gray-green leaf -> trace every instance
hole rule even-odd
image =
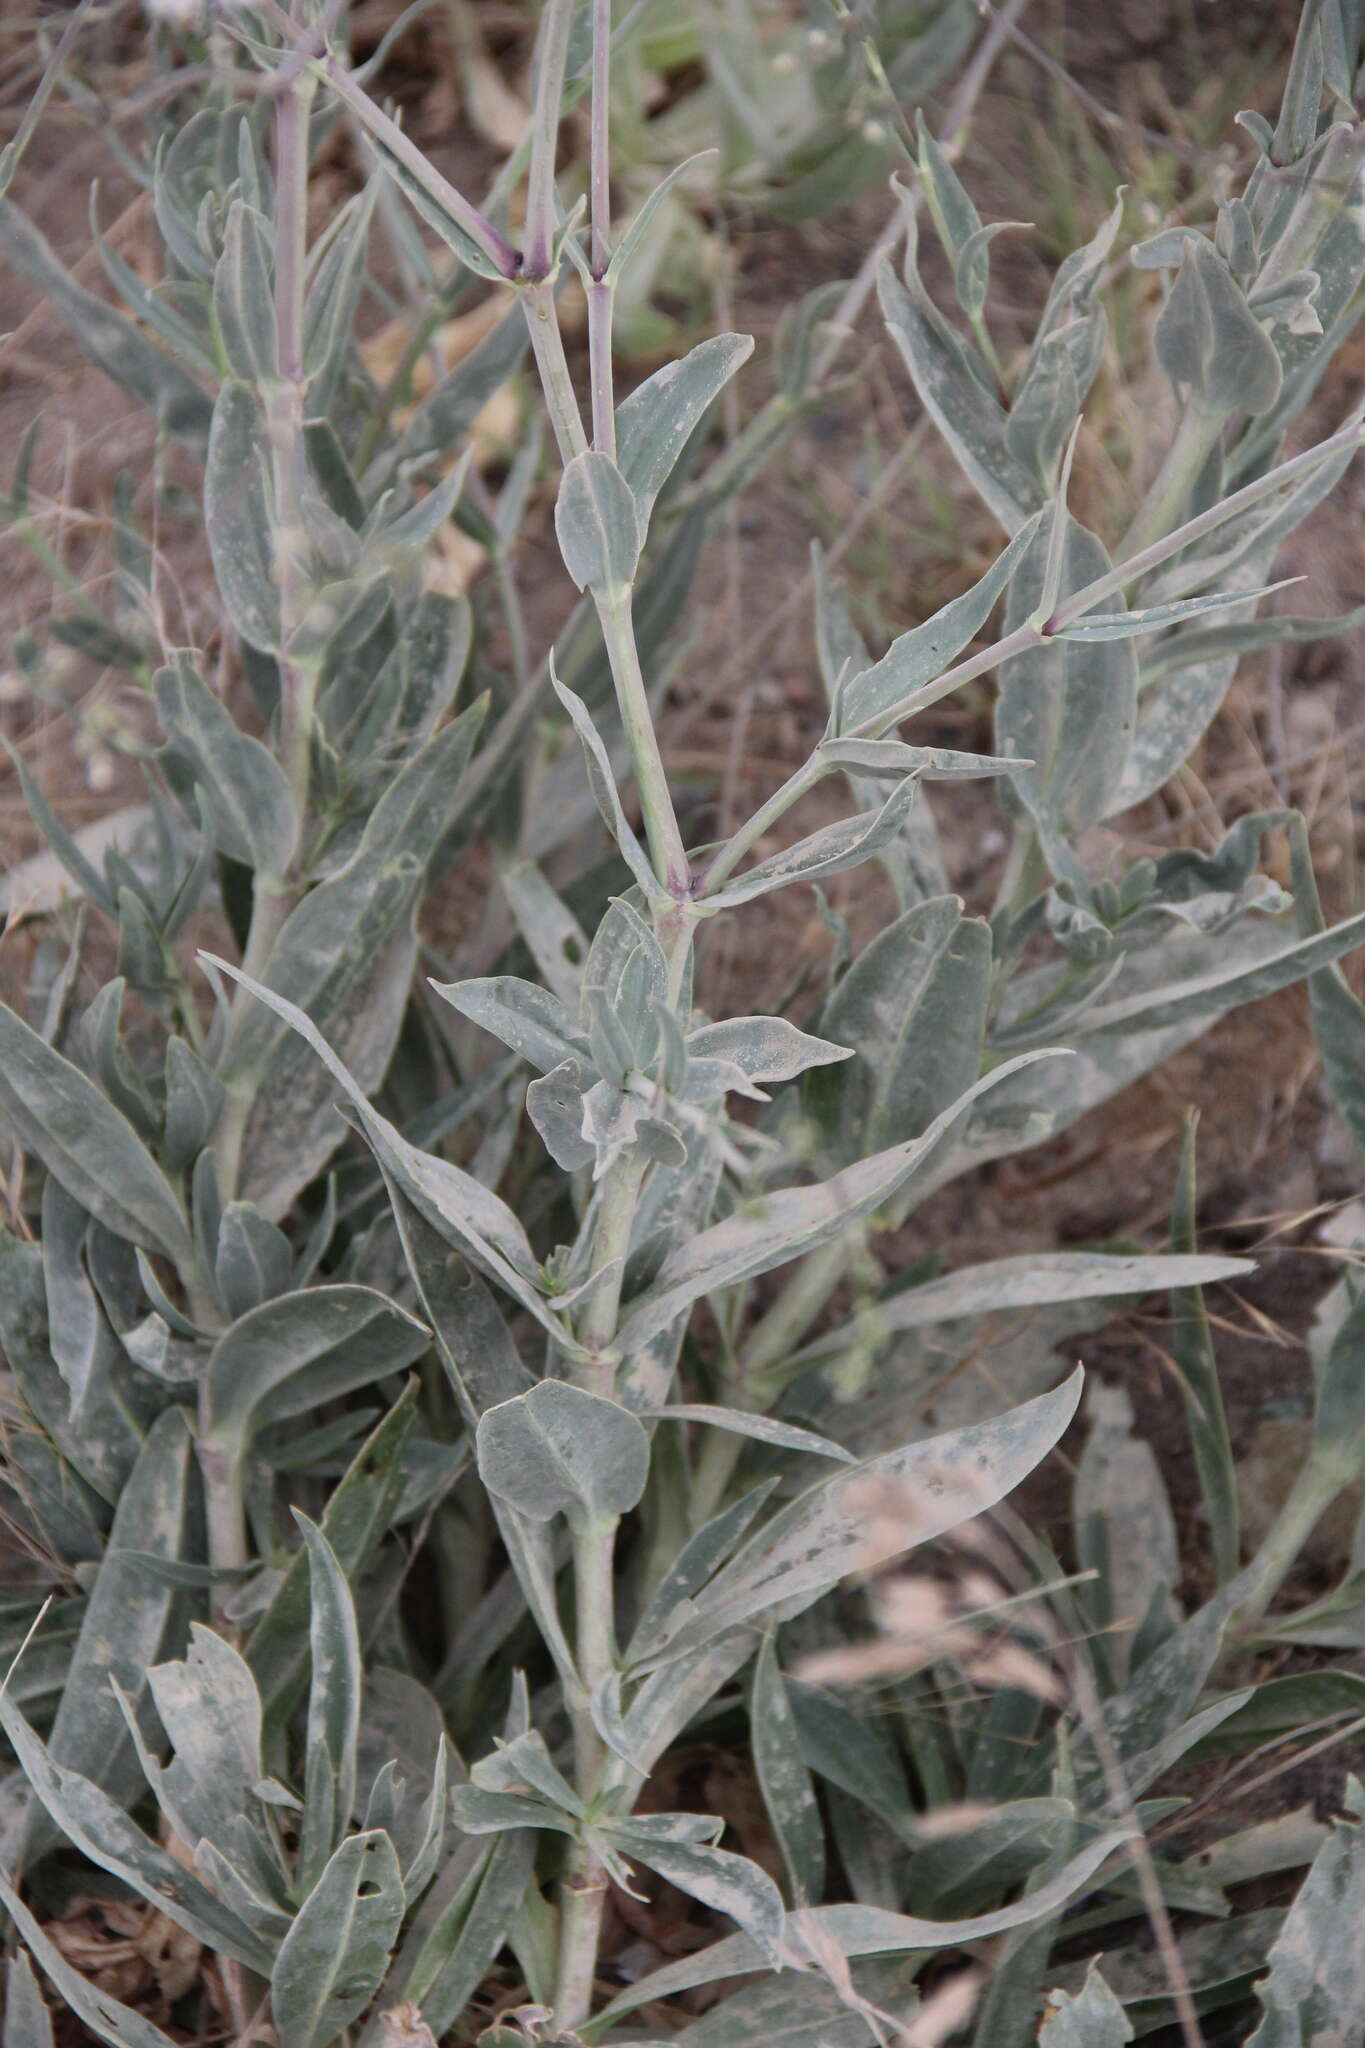
[[[374,1831],[348,1838],[335,1851],[283,1942],[271,1977],[272,2012],[282,2048],[329,2048],[362,2012],[382,1982],[403,1917],[405,1899],[396,1853],[386,1833]]]
[[[643,541],[643,523],[636,495],[616,464],[605,454],[591,450],[574,458],[564,470],[556,505],[555,524],[563,561],[577,587],[605,595],[625,589],[633,583]]]
[[[703,341],[682,358],[669,362],[638,385],[616,410],[617,462],[622,475],[635,494],[641,536],[646,532],[654,503],[694,431],[724,386],[753,352],[753,337],[727,333]]]
[[[223,1443],[244,1447],[258,1430],[406,1368],[427,1348],[431,1336],[425,1326],[373,1288],[338,1284],[319,1286],[270,1301],[240,1318],[219,1340],[209,1360],[204,1383],[205,1425]]]
[[[307,1728],[305,1794],[299,1853],[300,1881],[309,1888],[322,1882],[325,1866],[348,1829],[355,1804],[362,1665],[355,1608],[347,1578],[325,1535],[296,1509],[308,1556],[311,1608],[309,1624],[311,1675]]]
[[[648,1472],[648,1439],[639,1419],[613,1401],[558,1380],[544,1380],[523,1395],[486,1411],[478,1425],[477,1446],[479,1473],[487,1487],[533,1521],[543,1522],[562,1512],[576,1519],[613,1517],[628,1512],[641,1498]]]
[[[1122,2048],[1134,2038],[1133,2028],[1121,2004],[1106,1982],[1097,1963],[1092,1962],[1083,1989],[1075,1995],[1057,1989],[1048,1994],[1044,2023],[1038,2037],[1040,2048]]]
[[[1265,2015],[1249,2043],[1252,2048],[1344,2048],[1365,2031],[1365,1951],[1358,1936],[1365,1909],[1365,1802],[1357,1779],[1347,1781],[1346,1805],[1353,1818],[1340,1820],[1314,1861],[1270,1952],[1270,1973],[1256,1990]]]
[[[8,1007],[0,1004],[0,1121],[26,1150],[35,1155],[80,1205],[117,1235],[151,1251],[161,1251],[187,1269],[192,1255],[185,1217],[171,1184],[153,1160],[130,1123],[78,1068],[62,1057]]]

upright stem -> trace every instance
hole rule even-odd
[[[522,291],[522,303],[535,359],[562,464],[566,465],[589,448],[564,349],[555,300],[553,279],[540,279]]]
[[[618,1521],[614,1516],[574,1527],[573,1554],[576,1607],[576,1659],[585,1697],[572,1711],[576,1786],[580,1797],[589,1804],[599,1791],[607,1753],[591,1714],[591,1696],[614,1666],[614,1546]],[[577,1373],[578,1384],[610,1399],[616,1384],[610,1348],[617,1326],[625,1263],[646,1165],[640,1154],[627,1152],[609,1169],[598,1210],[593,1251],[594,1285],[578,1335],[591,1356]],[[590,2016],[596,1959],[608,1882],[607,1871],[585,1843],[572,1849],[560,1886],[561,1922],[555,2002],[556,2028],[571,2031]]]
[[[670,893],[682,897],[690,888],[690,868],[676,816],[639,659],[633,624],[631,591],[594,595],[635,773],[649,848],[656,872]]]
[[[593,438],[593,448],[615,460],[616,446],[612,353],[612,332],[615,286],[609,273],[610,189],[610,70],[611,0],[593,0],[593,45],[590,161],[591,240],[590,259],[591,280],[587,295]]]
[[[1217,441],[1223,420],[1196,404],[1188,404],[1160,468],[1115,554],[1119,562],[1151,545],[1177,525],[1197,479]]]
[[[275,112],[276,159],[275,234],[275,314],[277,373],[266,396],[275,505],[274,557],[280,616],[281,747],[285,772],[301,819],[307,803],[313,703],[316,687],[316,664],[295,662],[287,652],[305,603],[303,500],[305,453],[304,291],[307,243],[308,125],[316,81],[303,72],[277,97]]]
[[[708,895],[720,888],[743,858],[759,843],[769,828],[780,820],[787,810],[820,781],[820,769],[813,756],[791,774],[788,778],[731,837],[717,854],[706,873],[705,888]]]
[[[309,799],[312,733],[318,676],[316,662],[291,658],[289,647],[307,607],[302,504],[306,465],[304,332],[310,108],[317,88],[314,76],[301,68],[279,92],[275,104],[275,373],[264,392],[275,509],[274,562],[280,625],[280,754],[302,831]],[[294,896],[281,877],[256,872],[243,968],[254,979],[262,979]],[[214,1152],[222,1198],[230,1202],[236,1191],[242,1145],[254,1093],[251,1076],[241,1075],[232,1084],[214,1136]],[[235,993],[218,1064],[226,1079],[230,1055],[251,1001],[241,987]]]
[[[574,0],[547,0],[542,20],[528,185],[523,262],[524,274],[535,282],[547,276],[550,271],[556,222],[555,187],[555,159]]]

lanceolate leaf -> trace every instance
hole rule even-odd
[[[1225,1584],[1235,1575],[1240,1559],[1237,1479],[1208,1317],[1201,1290],[1209,1280],[1195,1275],[1196,1203],[1194,1127],[1190,1120],[1185,1131],[1171,1216],[1171,1240],[1176,1254],[1191,1261],[1187,1279],[1173,1288],[1171,1299],[1171,1347],[1180,1376],[1194,1460],[1210,1528],[1218,1583]]]
[[[990,931],[981,920],[963,918],[959,899],[941,896],[913,906],[875,938],[839,980],[821,1015],[821,1026],[834,1040],[854,1047],[857,1057],[846,1066],[817,1073],[805,1086],[805,1103],[822,1128],[831,1156],[846,1159],[916,1137],[979,1076],[991,964]]]
[[[334,1557],[349,1577],[357,1577],[391,1527],[407,1479],[401,1460],[415,1422],[415,1383],[410,1382],[403,1396],[375,1428],[332,1493],[321,1521],[321,1531]],[[284,1720],[306,1679],[309,1662],[310,1578],[307,1547],[302,1545],[291,1561],[272,1600],[246,1641],[246,1655],[257,1680],[267,1715],[274,1724]]]
[[[1216,594],[1148,606],[1135,611],[1105,614],[1090,613],[1060,629],[1054,637],[1060,640],[1091,643],[1136,637],[1141,634],[1170,627],[1194,616],[1259,600],[1286,586],[1284,581],[1257,589]]]
[[[154,679],[158,710],[170,749],[190,765],[219,851],[265,875],[278,878],[286,872],[298,833],[295,807],[283,769],[265,744],[241,733],[219,699],[198,674],[188,657],[182,654]]]
[[[1050,1882],[1001,1910],[954,1922],[930,1921],[862,1905],[823,1906],[788,1920],[787,1936],[799,1960],[817,1962],[826,1941],[845,1957],[960,1948],[1051,1916],[1084,1890],[1108,1858],[1130,1838],[1126,1830],[1112,1830],[1096,1838]],[[705,1984],[771,1967],[762,1947],[745,1936],[734,1936],[713,1945],[695,1956],[651,1972],[618,1996],[594,2019],[592,2033],[636,2007]]]
[[[1290,941],[1248,965],[1232,960],[1226,967],[1209,969],[1187,981],[1155,986],[1100,1004],[1084,1018],[1081,1028],[1085,1035],[1126,1035],[1136,1028],[1145,1031],[1162,1030],[1218,1015],[1299,981],[1329,965],[1365,941],[1365,911],[1338,923],[1325,933]]]
[[[309,1019],[298,1007],[208,954],[213,965],[250,988],[257,999],[299,1034],[321,1061],[355,1109],[360,1125],[382,1166],[430,1224],[529,1309],[559,1342],[567,1342],[567,1335],[530,1282],[537,1265],[521,1224],[504,1202],[465,1171],[408,1143],[392,1125],[371,1108],[363,1091]]]
[[[235,1322],[214,1347],[204,1380],[204,1414],[209,1431],[226,1443],[243,1447],[261,1427],[310,1410],[411,1364],[429,1347],[430,1333],[425,1326],[373,1289],[348,1284],[313,1287],[264,1304]]]
[[[397,1856],[387,1835],[380,1830],[349,1837],[338,1847],[282,1943],[271,1978],[271,2007],[282,2048],[329,2048],[360,2014],[382,1982],[403,1917],[405,1900]]]
[[[323,1881],[323,1867],[351,1823],[356,1793],[356,1761],[362,1681],[360,1646],[353,1598],[344,1571],[322,1532],[296,1510],[308,1555],[311,1604],[309,1628],[311,1675],[307,1728],[305,1795],[299,1854],[301,1880],[308,1888]]]
[[[870,1570],[893,1554],[927,1541],[990,1507],[1007,1494],[1047,1455],[1069,1424],[1080,1398],[1080,1370],[1061,1387],[989,1421],[891,1451],[820,1483],[803,1494],[754,1535],[696,1597],[694,1618],[669,1643],[668,1657],[767,1613],[794,1616],[852,1572]],[[904,1518],[885,1515],[869,1522],[867,1504],[878,1487],[883,1501],[893,1488],[905,1498]]]
[[[670,1254],[649,1289],[631,1304],[617,1339],[625,1352],[643,1347],[698,1297],[780,1265],[836,1235],[889,1199],[921,1169],[972,1102],[1036,1054],[1003,1065],[964,1094],[920,1136],[863,1159],[813,1187],[784,1189],[759,1197]]]
[[[919,777],[909,776],[896,787],[874,813],[847,818],[807,836],[784,851],[765,860],[703,898],[709,911],[737,906],[792,883],[817,881],[860,864],[892,842],[901,830],[918,793]]]
[[[186,1220],[175,1192],[126,1119],[81,1071],[60,1055],[10,1009],[0,1003],[0,1124],[47,1168],[78,1203],[120,1237],[189,1265],[190,1243]]]
[[[481,699],[411,756],[386,785],[351,860],[301,899],[277,938],[264,979],[276,994],[305,1012],[321,1032],[334,1041],[363,1092],[376,1090],[386,1072],[406,1009],[415,945],[410,923],[432,859],[459,816],[464,799],[464,772],[484,715]],[[243,1194],[276,1220],[325,1163],[344,1132],[335,1114],[335,1093],[302,1046],[296,1046],[279,1018],[254,1007],[237,1035],[223,1075],[231,1090],[246,1092],[253,1100],[244,1149]]]
[[[937,320],[917,281],[908,291],[888,264],[878,272],[878,291],[887,326],[902,355],[921,400],[974,488],[1009,532],[1014,534],[1040,507],[1043,491],[1006,445],[1004,417],[997,402],[969,372],[962,349],[944,323]]]
[[[556,529],[565,565],[578,588],[604,593],[622,590],[633,582],[643,539],[643,523],[639,503],[619,468],[605,454],[590,452],[575,457],[565,470],[556,506]]]
[[[753,352],[753,337],[724,333],[699,343],[688,355],[665,365],[637,386],[617,410],[617,461],[622,474],[636,496],[641,531],[646,531],[654,503],[690,437],[721,390]]]
[[[55,2048],[52,2021],[27,1955],[20,1949],[7,1966],[3,2048]]]
[[[391,1208],[425,1318],[468,1427],[474,1428],[484,1410],[525,1393],[532,1383],[490,1290],[462,1257],[429,1223],[390,1176],[386,1180]]]
[[[825,1848],[822,1822],[785,1681],[777,1658],[775,1633],[768,1632],[755,1661],[749,1700],[750,1738],[757,1773],[767,1813],[783,1855],[794,1905],[819,1902],[824,1892]]]
[[[205,473],[205,525],[218,586],[232,626],[248,645],[264,652],[278,652],[281,627],[275,571],[276,517],[270,499],[270,462],[266,424],[257,393],[244,383],[225,382],[214,408]]]
[[[182,1598],[125,1552],[143,1553],[171,1561],[202,1556],[198,1479],[189,1432],[182,1411],[170,1408],[154,1423],[118,1502],[106,1553],[91,1591],[48,1744],[53,1759],[87,1776],[116,1798],[132,1799],[143,1780],[110,1679],[135,1701],[141,1695],[147,1670],[165,1653]]]
[[[145,402],[170,431],[201,450],[209,431],[210,401],[175,359],[102,301],[76,283],[41,234],[12,202],[0,199],[0,251],[55,306],[90,359],[109,376]]]
[[[1137,1295],[1175,1287],[1195,1287],[1235,1279],[1255,1270],[1250,1261],[1191,1253],[1142,1255],[1118,1255],[1081,1252],[1022,1255],[988,1262],[900,1291],[877,1303],[864,1318],[841,1325],[797,1355],[809,1361],[832,1355],[853,1340],[953,1321],[961,1317],[1018,1310],[1057,1302]]]
[[[1053,1991],[1047,1996],[1044,2023],[1038,2037],[1040,2048],[1122,2048],[1134,2039],[1134,2032],[1122,2005],[1107,1984],[1097,1964],[1092,1964],[1082,1990],[1074,1995],[1061,1991]]]
[[[438,1889],[429,1921],[425,1918],[414,1927],[395,1971],[395,1992],[419,2007],[425,2021],[438,2039],[449,2031],[479,1987],[506,1940],[531,1878],[537,1836],[532,1829],[497,1834],[469,1865],[453,1859]]]
[[[581,744],[590,788],[599,813],[648,900],[659,894],[659,885],[647,855],[625,815],[618,790],[617,781],[606,747],[583,700],[558,679],[552,658],[550,666],[551,681],[560,700],[568,711]]]
[[[805,1033],[781,1017],[738,1017],[719,1023],[702,1025],[691,1033],[686,1044],[691,1057],[723,1060],[738,1066],[749,1081],[761,1084],[783,1082],[813,1068],[845,1061],[853,1056],[852,1048]]]
[[[1029,519],[972,589],[948,604],[926,622],[900,636],[878,663],[854,675],[844,686],[840,699],[840,721],[843,732],[884,720],[890,711],[923,685],[940,677],[982,628],[1032,542],[1042,513]]]
[[[157,1792],[191,1851],[207,1838],[222,1843],[234,1822],[246,1811],[265,1772],[261,1748],[261,1704],[250,1668],[233,1645],[201,1625],[192,1623],[190,1646],[183,1660],[154,1666],[147,1677],[158,1717],[171,1741],[174,1759],[159,1772]]]
[[[270,1953],[252,1933],[196,1876],[130,1819],[122,1805],[87,1777],[59,1765],[10,1700],[0,1692],[0,1718],[29,1783],[64,1836],[94,1862],[126,1884],[199,1940],[256,1970],[269,1967]]]
[[[1038,766],[1015,784],[1042,818],[1063,835],[1079,831],[1105,815],[1128,758],[1137,717],[1137,657],[1126,641],[1107,639],[1093,646],[1057,639],[1011,659],[1002,668],[996,718],[997,750],[1033,759]],[[1096,536],[1068,517],[1061,563],[1060,597],[1070,595],[1109,570],[1109,557]],[[1011,585],[1004,621],[1009,632],[1031,616],[1043,595],[1046,560],[1046,531],[1041,528]]]
[[[588,1044],[577,1028],[577,1020],[557,997],[535,984],[508,975],[446,984],[432,983],[438,993],[459,1012],[495,1035],[543,1074],[571,1058],[590,1059]]]
[[[670,1817],[653,1815],[618,1824],[611,1831],[612,1844],[712,1909],[737,1922],[755,1940],[770,1947],[780,1939],[785,1918],[780,1893],[771,1878],[752,1860],[702,1842],[671,1839],[658,1824]]]
[[[839,1462],[854,1463],[856,1459],[844,1447],[817,1433],[766,1415],[708,1404],[679,1403],[660,1408],[641,1410],[643,1419],[651,1421],[693,1421],[728,1430],[778,1448],[826,1457]]]

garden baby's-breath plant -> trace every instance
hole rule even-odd
[[[1200,1289],[1246,1269],[1194,1249],[1194,1142],[1185,1144],[1168,1253],[1054,1252],[882,1276],[876,1241],[956,1175],[1060,1132],[1241,1003],[1308,978],[1331,1077],[1356,1123],[1365,1036],[1334,963],[1365,936],[1362,916],[1324,928],[1298,818],[1241,817],[1218,846],[1096,871],[1089,831],[1164,785],[1200,740],[1244,650],[1320,629],[1258,608],[1282,541],[1332,489],[1363,439],[1358,416],[1294,454],[1285,443],[1361,308],[1357,6],[1306,10],[1277,128],[1247,117],[1257,156],[1242,194],[1134,252],[1169,278],[1152,339],[1178,421],[1127,535],[1097,535],[1067,510],[1071,461],[1100,358],[1123,209],[1062,264],[1022,361],[990,336],[990,228],[921,121],[875,275],[883,314],[918,396],[1005,534],[985,576],[874,659],[823,571],[815,625],[829,718],[808,760],[720,845],[698,845],[660,753],[655,713],[705,526],[800,415],[830,363],[826,293],[795,309],[771,397],[732,447],[708,461],[707,420],[753,344],[718,334],[617,400],[612,335],[617,295],[662,217],[612,218],[610,0],[546,0],[519,229],[507,207],[518,166],[478,205],[439,176],[349,59],[339,8],[267,4],[215,13],[144,164],[164,265],[154,285],[97,243],[124,311],[85,291],[11,199],[0,202],[0,246],[202,474],[202,517],[223,623],[212,650],[164,644],[151,601],[113,623],[81,592],[53,628],[142,691],[160,737],[140,754],[151,824],[97,862],[15,757],[33,814],[91,916],[0,1018],[0,1115],[22,1173],[0,1249],[0,1317],[13,1394],[5,1481],[31,1557],[7,1601],[5,1900],[16,1934],[5,2039],[41,2047],[52,2025],[27,1957],[88,2030],[121,2048],[167,2048],[167,2032],[75,1969],[47,1914],[76,1884],[61,1844],[204,1946],[219,2026],[300,2048],[394,2040],[587,2041],[816,2042],[936,2037],[1101,2048],[1260,1984],[1262,2048],[1309,2010],[1344,2041],[1365,2023],[1351,1951],[1365,1880],[1359,1820],[1250,1831],[1199,1862],[1165,1845],[1165,1773],[1338,1711],[1333,1674],[1237,1683],[1267,1615],[1313,1516],[1361,1471],[1357,1306],[1347,1302],[1319,1386],[1318,1450],[1265,1547],[1243,1562],[1229,1441]],[[1184,1613],[1165,1489],[1120,1397],[1100,1389],[1075,1478],[1075,1575],[1026,1524],[980,1525],[1062,1438],[1082,1393],[1052,1353],[1077,1304],[1165,1290],[1211,1551],[1209,1599]],[[844,933],[815,1014],[705,1017],[693,997],[697,935],[765,894],[875,861],[891,879],[897,915],[854,956]],[[464,448],[471,422],[530,352],[549,423],[558,553],[582,599],[537,672],[515,571],[544,456],[533,427],[495,492]],[[434,295],[413,320],[414,351],[475,280],[508,300],[475,352],[417,402],[369,377],[357,342],[382,228]],[[946,884],[929,790],[970,776],[999,789],[1013,845],[993,915],[973,917]],[[696,1727],[747,1741],[773,1854],[681,1805],[670,1753]],[[664,1881],[706,1914],[710,1944],[633,1977],[602,1946],[609,1897],[647,1901]],[[497,892],[461,957],[439,962],[415,929],[429,881],[478,860]],[[907,721],[983,675],[999,684],[992,754],[921,743]],[[313,151],[340,129],[367,155],[368,184],[315,234],[307,205]],[[1036,1314],[995,1406],[956,1370],[988,1317]],[[586,207],[564,214],[555,173],[561,109],[583,88],[591,110]],[[490,560],[472,601],[428,588],[423,566],[455,520]],[[1286,1916],[1233,1915],[1221,1883],[1312,1865]],[[846,790],[845,815],[770,851],[785,814],[827,779]],[[916,266],[921,213],[949,255],[962,322],[930,300]],[[576,274],[588,305],[586,405],[562,338],[562,287]],[[908,1549],[953,1538],[958,1582],[887,1572]],[[928,1962],[990,1942],[993,1970],[920,1993]],[[16,540],[38,544],[25,450],[7,504]],[[1132,1933],[1146,1914],[1169,1973],[1155,1992]],[[1292,891],[1259,871],[1270,832],[1292,845]],[[696,2020],[680,1995],[736,1980],[716,2013]],[[1052,1950],[1094,1930],[1103,1959],[1089,1971]],[[208,910],[236,945],[189,955]],[[239,720],[204,657],[241,680]],[[454,258],[437,281],[419,220]],[[82,959],[115,971],[84,1003]],[[881,1639],[854,1641],[868,1588]],[[151,600],[152,549],[125,555]]]

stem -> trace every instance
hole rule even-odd
[[[821,780],[821,771],[813,755],[779,787],[721,849],[708,869],[705,881],[705,893],[710,894],[719,888],[739,863],[791,806]]]
[[[1159,470],[1116,552],[1118,561],[1143,550],[1172,529],[1189,500],[1191,490],[1218,439],[1222,420],[1192,402],[1184,413]]]
[[[612,333],[615,286],[605,278],[592,280],[587,291],[593,444],[596,450],[615,460],[617,447],[613,390]]]
[[[909,694],[897,705],[854,728],[846,737],[881,737],[908,717],[1010,658],[1049,640],[1104,598],[1113,596],[1209,533],[1337,455],[1360,448],[1365,436],[1358,414],[1333,435],[1266,473],[1120,564],[1064,600],[1050,619],[1040,626],[1028,621],[993,645],[957,663],[936,680]]]
[[[593,593],[614,680],[622,721],[630,748],[649,849],[658,877],[671,894],[682,897],[690,890],[690,868],[675,813],[639,659],[633,624],[631,590],[612,593]]]
[[[596,1223],[593,1256],[593,1273],[598,1278],[587,1303],[579,1335],[584,1346],[597,1357],[608,1349],[615,1335],[624,1276],[624,1264],[647,1163],[636,1150],[622,1154],[609,1171],[604,1184]],[[614,1370],[608,1363],[585,1368],[580,1384],[590,1380],[589,1390],[610,1395],[614,1386]]]
[[[741,1377],[752,1384],[784,1362],[844,1278],[854,1246],[847,1231],[818,1248],[799,1263],[777,1297],[750,1334],[740,1354]]]
[[[1048,870],[1039,845],[1036,827],[1031,819],[1021,818],[1015,822],[1010,851],[999,886],[992,916],[1003,914],[1011,916],[1023,909],[1047,882]]]
[[[254,1000],[242,986],[236,985],[217,1062],[217,1071],[228,1087],[228,1099],[223,1108],[212,1141],[220,1193],[224,1202],[230,1202],[236,1194],[242,1145],[256,1093],[255,1080],[249,1072],[230,1080],[231,1055]],[[260,874],[255,877],[251,917],[241,970],[255,981],[263,981],[276,940],[292,907],[292,893]]]
[[[199,1434],[195,1444],[204,1487],[209,1562],[217,1572],[238,1571],[248,1560],[241,1460],[207,1433],[201,1396]],[[215,1586],[213,1600],[217,1625],[223,1627],[221,1610],[231,1586]]]
[[[591,2016],[597,1954],[609,1880],[606,1871],[577,1846],[573,1852],[561,1887],[559,1961],[554,2000],[555,2025],[571,2033]]]
[[[317,87],[313,78],[302,74],[278,96],[275,112],[276,165],[275,228],[275,313],[277,374],[266,394],[275,512],[274,555],[280,614],[281,753],[301,824],[307,805],[313,705],[317,680],[316,664],[291,661],[287,650],[306,606],[302,512],[306,458],[303,432],[306,386],[304,363],[304,297],[307,248],[308,135],[310,105]]]
[[[610,62],[611,0],[593,0],[593,36],[590,167],[591,222],[590,283],[587,293],[593,446],[615,461],[616,447],[612,352],[612,333],[615,287],[609,276],[610,184]]]
[[[755,1325],[741,1351],[737,1381],[728,1391],[730,1403],[755,1413],[766,1413],[780,1390],[780,1377],[764,1379],[782,1365],[845,1276],[852,1248],[847,1233],[827,1243],[802,1260],[763,1317]],[[720,1508],[747,1441],[736,1432],[715,1429],[705,1443],[694,1470],[689,1509],[693,1530],[702,1527]]]
[[[1235,1611],[1234,1622],[1240,1634],[1252,1633],[1294,1565],[1313,1528],[1354,1475],[1342,1471],[1337,1462],[1314,1449],[1299,1472],[1268,1533],[1243,1576],[1248,1590]]]
[[[607,1753],[592,1717],[591,1701],[596,1688],[614,1667],[614,1546],[618,1520],[614,1517],[573,1527],[573,1554],[577,1627],[575,1653],[584,1696],[571,1708],[577,1793],[589,1806],[600,1789]],[[615,1367],[610,1350],[618,1321],[625,1262],[647,1163],[638,1153],[627,1152],[614,1163],[604,1184],[595,1227],[592,1266],[598,1282],[590,1294],[579,1334],[591,1357],[576,1376],[578,1385],[611,1399],[615,1388]],[[572,2031],[590,2016],[598,1945],[608,1885],[607,1871],[587,1846],[578,1842],[572,1850],[561,1883],[561,1929],[554,2005],[556,2026],[562,2032]]]
[[[559,327],[552,279],[541,279],[522,292],[522,305],[562,464],[566,465],[589,449]]]
[[[307,581],[303,558],[304,422],[306,403],[304,336],[310,107],[316,91],[316,78],[300,70],[278,94],[275,105],[275,375],[264,392],[275,504],[274,561],[280,616],[280,755],[302,834],[310,792],[312,733],[318,677],[316,661],[293,661],[287,651],[307,609]],[[292,906],[292,893],[279,878],[257,870],[243,968],[255,981],[264,977],[276,940]],[[255,1091],[253,1076],[241,1073],[232,1084],[213,1141],[222,1199],[232,1201],[236,1190],[243,1141]],[[235,990],[217,1066],[224,1075],[251,1000],[241,986]]]
[[[540,281],[550,273],[556,224],[555,159],[574,0],[547,0],[542,23],[535,102],[532,119],[532,139],[525,226],[524,271],[529,280]]]

